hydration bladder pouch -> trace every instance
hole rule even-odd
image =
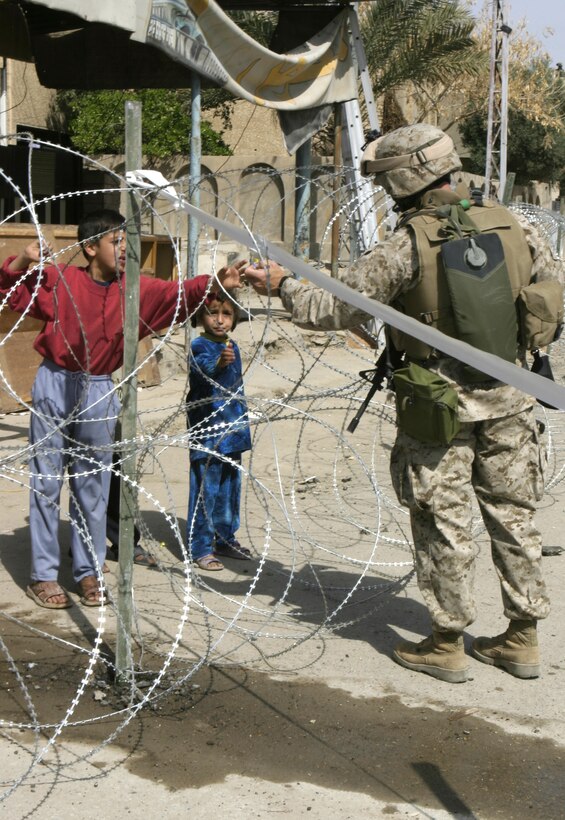
[[[456,390],[440,376],[414,363],[410,363],[407,367],[397,369],[394,373],[393,380],[396,399],[397,423],[400,430],[421,442],[439,445],[448,445],[459,430],[460,425],[457,413],[458,398]]]
[[[482,233],[445,242],[440,249],[457,329],[457,337],[480,350],[494,354],[507,361],[516,362],[518,327],[517,314],[501,240],[496,233]],[[481,381],[491,378],[469,366],[466,371],[470,381]]]

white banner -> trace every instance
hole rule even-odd
[[[256,104],[279,110],[309,109],[331,103],[352,99],[357,96],[356,77],[347,25],[348,15],[347,9],[337,15],[334,20],[306,43],[284,55],[268,50],[239,29],[214,0],[186,0],[186,4],[193,13],[207,44],[227,76],[226,87],[235,95]]]
[[[148,13],[143,20],[140,15],[139,25],[132,39],[139,40],[162,50],[172,59],[190,69],[195,70],[221,87],[227,85],[229,77],[208,46],[196,22],[194,14],[188,9],[185,0],[148,0],[137,0],[148,5]]]
[[[349,8],[342,9],[317,33],[310,35],[311,27],[305,25],[305,42],[283,55],[269,50],[242,31],[214,0],[95,0],[29,0],[29,6],[39,5],[56,12],[67,12],[85,22],[83,26],[77,25],[63,31],[57,29],[57,14],[53,15],[53,29],[35,25],[33,15],[29,16],[29,35],[41,82],[50,87],[69,88],[74,81],[79,88],[146,87],[190,87],[190,72],[196,71],[209,81],[254,104],[274,109],[291,118],[296,112],[325,111],[334,103],[355,99],[357,95],[357,79],[349,33]],[[101,65],[98,55],[104,53],[104,36],[120,56]],[[157,54],[149,48],[145,54],[142,43],[154,47],[164,54]],[[85,63],[80,63],[80,50],[87,51]],[[100,24],[112,27],[105,36]],[[294,42],[301,40],[298,30]],[[5,40],[9,33],[0,31]]]

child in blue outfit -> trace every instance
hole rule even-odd
[[[217,555],[249,560],[250,551],[240,545],[235,536],[240,522],[239,514],[241,490],[241,453],[251,449],[251,439],[243,388],[241,358],[237,344],[227,334],[236,327],[238,318],[237,304],[229,291],[210,293],[192,320],[193,326],[201,325],[203,332],[192,342],[189,363],[189,391],[187,397],[187,410],[190,433],[190,490],[187,525],[188,547],[192,560],[201,570],[218,571],[225,569]]]

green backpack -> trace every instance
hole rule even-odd
[[[444,220],[443,232],[446,238],[440,249],[458,338],[477,348],[511,362],[515,362],[518,344],[531,351],[546,346],[559,337],[563,323],[563,287],[557,280],[534,282],[522,288],[516,300],[513,293],[506,263],[503,244],[496,232],[483,233],[466,212],[470,205],[469,200],[463,199],[457,203],[440,205],[435,213]],[[467,376],[473,381],[489,378],[472,368],[467,368]]]

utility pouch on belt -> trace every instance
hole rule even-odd
[[[410,363],[407,367],[397,369],[394,373],[393,379],[396,398],[397,420],[398,427],[405,433],[424,443],[447,445],[457,433],[460,427],[457,411],[458,399],[456,390],[440,376],[414,363]]]
[[[563,287],[557,280],[536,282],[521,289],[518,299],[518,305],[520,316],[520,324],[521,342],[529,351],[548,345],[560,337],[564,318],[563,301]]]
[[[496,355],[510,362],[515,362],[518,327],[516,311],[502,243],[497,233],[485,233],[446,242],[440,248],[456,325],[458,338],[476,348]],[[490,378],[469,367],[468,374],[472,380]]]

